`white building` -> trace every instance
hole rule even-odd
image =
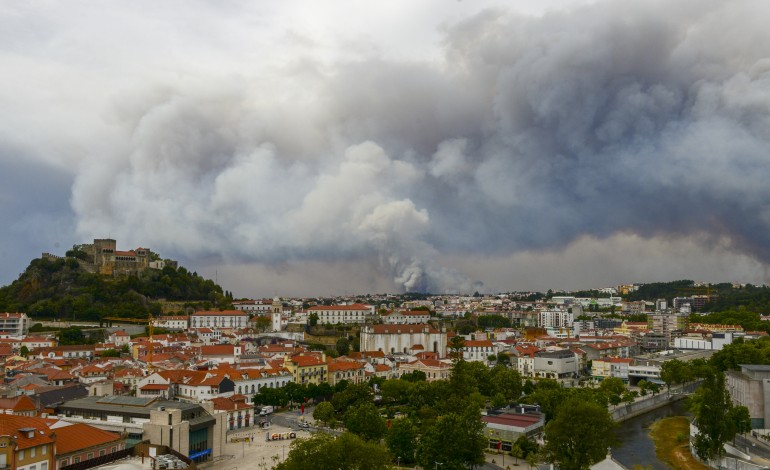
[[[236,310],[246,312],[252,314],[256,314],[270,312],[272,303],[269,299],[259,299],[255,300],[235,301],[232,303]]]
[[[465,345],[462,351],[463,357],[466,361],[473,361],[480,362],[487,364],[489,355],[497,355],[492,341],[486,340],[466,340]]]
[[[308,314],[311,315],[314,313],[318,315],[318,324],[362,324],[366,322],[367,317],[374,316],[374,306],[361,304],[352,304],[349,305],[315,306],[308,309]]]
[[[178,316],[164,316],[158,317],[155,321],[154,325],[159,328],[170,330],[177,330],[181,331],[189,329],[189,317],[185,315],[180,315]]]
[[[445,328],[440,331],[427,324],[405,325],[386,325],[382,324],[362,327],[360,338],[360,351],[382,351],[386,353],[408,353],[415,345],[422,345],[425,351],[437,352],[442,357],[446,357],[447,339]]]
[[[26,313],[9,313],[0,313],[0,338],[11,338],[20,339],[28,334],[30,325],[30,321]]]
[[[223,311],[201,311],[193,314],[190,319],[190,329],[201,328],[224,328],[229,329],[244,328],[248,326],[249,315],[244,312],[236,310],[227,310]]]
[[[541,351],[534,354],[534,368],[535,376],[539,377],[556,379],[563,378],[577,377],[579,371],[578,360],[573,352],[567,349],[555,351]]]
[[[395,311],[381,316],[383,323],[388,324],[426,324],[430,319],[430,311],[412,310],[410,311]]]
[[[548,310],[544,311],[540,311],[538,316],[539,326],[543,328],[567,328],[572,327],[574,318],[573,313],[563,310]]]

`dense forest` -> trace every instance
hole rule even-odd
[[[145,317],[150,313],[156,315],[161,313],[161,300],[189,302],[194,302],[205,308],[223,307],[231,302],[232,296],[215,283],[187,270],[183,267],[175,268],[167,266],[161,270],[148,270],[141,276],[112,277],[89,273],[81,269],[76,258],[51,260],[40,258],[32,261],[23,274],[10,285],[0,288],[0,311],[23,312],[34,318],[50,318],[98,321],[104,317]]]

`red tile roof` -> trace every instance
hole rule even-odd
[[[320,306],[314,306],[309,308],[308,311],[323,311],[346,310],[363,310],[370,311],[372,307],[362,304],[353,304],[349,305],[342,305]]]
[[[30,417],[13,415],[0,415],[0,435],[5,435],[14,436],[19,450],[42,445],[54,442],[54,434],[42,419]],[[28,433],[18,431],[24,428],[30,428],[35,429],[31,438]]]
[[[411,324],[407,325],[397,324],[379,324],[377,325],[373,325],[372,329],[374,334],[409,334],[422,333],[426,328],[430,334],[436,334],[440,332],[428,324]]]
[[[57,439],[56,444],[57,457],[62,454],[67,454],[96,446],[119,442],[121,438],[120,434],[102,430],[86,424],[80,423],[64,426],[55,429]]]
[[[225,310],[223,311],[201,311],[193,313],[193,316],[244,316],[248,317],[249,315],[248,313],[238,310]]]

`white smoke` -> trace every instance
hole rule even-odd
[[[121,59],[116,81],[102,101],[77,83],[84,102],[99,101],[103,134],[79,128],[71,133],[78,144],[61,150],[77,162],[71,201],[80,237],[110,236],[188,258],[217,256],[227,261],[264,263],[371,260],[402,290],[469,292],[481,288],[461,273],[441,265],[437,260],[454,254],[506,258],[516,253],[557,250],[586,237],[599,240],[625,233],[636,236],[728,241],[730,248],[765,263],[770,262],[770,190],[765,180],[770,137],[770,33],[764,24],[770,5],[757,1],[683,1],[674,4],[652,0],[629,3],[605,1],[530,18],[502,9],[484,11],[443,25],[442,57],[419,54],[410,60],[398,58],[370,37],[357,41],[320,40],[317,28],[302,34],[288,28],[270,41],[251,32],[254,24],[266,25],[252,10],[223,12],[229,31],[201,45],[193,29],[142,38],[136,50],[124,45],[127,56],[149,57],[143,66]],[[200,26],[219,13],[207,7],[190,21]],[[70,62],[86,61],[74,46],[67,51]],[[16,127],[32,130],[34,120],[24,114]],[[57,114],[51,135],[67,127]],[[127,22],[140,30],[145,21],[130,17]],[[118,42],[103,25],[98,28],[113,44]],[[162,44],[168,46],[168,57],[154,50]],[[133,33],[130,26],[121,26],[120,33]],[[107,56],[98,43],[92,49]]]

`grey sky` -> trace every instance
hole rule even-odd
[[[5,2],[0,10],[0,208],[6,228],[0,234],[0,283],[11,282],[31,258],[98,237],[115,237],[121,249],[147,246],[225,284],[239,295],[339,294],[344,292],[418,290],[438,292],[592,287],[614,283],[677,278],[766,282],[769,259],[770,34],[763,23],[770,7],[762,1],[517,2],[429,0],[385,2],[100,2]]]

